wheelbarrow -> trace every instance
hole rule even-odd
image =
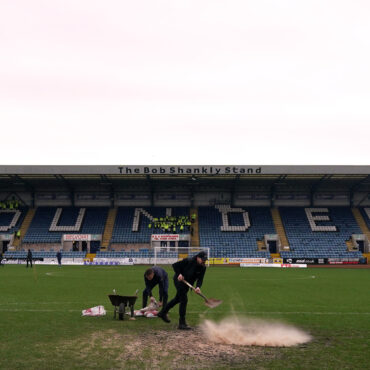
[[[126,311],[126,307],[129,307],[130,311],[131,318],[134,318],[134,305],[136,301],[137,297],[138,296],[130,296],[112,295],[108,295],[109,298],[111,302],[114,307],[114,318],[115,320],[118,312],[118,316],[119,320],[124,320],[124,316]]]

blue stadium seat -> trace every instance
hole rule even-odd
[[[310,225],[304,208],[300,207],[281,207],[279,210],[283,223],[290,247],[291,251],[281,252],[281,256],[285,258],[359,258],[363,255],[359,252],[347,252],[346,240],[349,240],[352,234],[360,234],[362,233],[349,207],[332,207],[328,208],[328,212],[324,214],[328,216],[330,220],[322,221],[315,221],[316,225],[323,226],[336,226],[337,231],[313,231]],[[324,215],[321,212],[317,215]]]
[[[78,234],[101,234],[103,233],[108,212],[108,207],[92,207],[86,208],[86,212],[80,229],[79,231],[50,231],[49,229],[57,209],[57,207],[38,207],[30,226],[23,240],[23,243],[57,243],[61,242],[62,235],[67,233]],[[67,226],[74,225],[76,221],[80,207],[64,207],[58,225],[61,226],[65,225]]]
[[[150,228],[148,226],[152,221],[141,213],[138,231],[132,231],[134,221],[135,209],[139,208],[141,207],[118,207],[114,228],[112,235],[111,243],[150,243],[151,236],[153,233],[158,234],[166,233],[163,230]],[[166,217],[166,207],[144,207],[143,209],[155,218]],[[190,209],[187,207],[171,207],[172,212],[172,216],[189,216]],[[176,234],[185,233],[189,233],[189,227],[186,227],[182,232],[178,226],[176,229]]]
[[[20,227],[28,210],[28,208],[23,207],[18,209],[21,213],[18,220],[15,225],[15,226],[5,231],[0,230],[0,234],[12,234],[19,230]],[[0,215],[0,227],[3,226],[9,226],[14,216],[14,211],[6,210],[1,210]]]
[[[198,212],[199,231],[200,243],[201,247],[209,247],[211,252],[211,257],[225,257],[238,258],[242,257],[259,258],[269,258],[271,254],[267,251],[257,251],[257,240],[262,240],[265,234],[276,234],[270,210],[270,208],[264,207],[253,207],[243,208],[244,211],[248,212],[250,223],[251,224],[247,231],[220,231],[223,224],[222,215],[216,207],[199,207]],[[244,224],[242,213],[228,213],[229,218],[228,222],[230,226],[243,226]]]

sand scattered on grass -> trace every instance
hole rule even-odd
[[[312,339],[310,335],[294,326],[278,322],[261,320],[262,319],[252,319],[233,317],[228,317],[217,323],[210,320],[205,320],[200,327],[205,336],[210,342],[222,344],[232,344],[242,346],[258,346],[281,347],[288,347],[306,343]]]

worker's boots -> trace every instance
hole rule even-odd
[[[156,315],[159,317],[165,322],[168,323],[170,323],[170,320],[166,312],[165,314],[163,311],[161,311]]]
[[[186,321],[184,320],[186,319],[181,319],[180,317],[178,329],[181,330],[191,330],[191,327],[187,325]]]

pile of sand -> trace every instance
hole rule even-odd
[[[305,343],[311,341],[311,336],[305,332],[293,326],[277,322],[254,319],[249,319],[234,317],[224,319],[218,323],[206,319],[201,325],[201,329],[208,340],[215,343],[224,344],[232,344],[244,346],[260,346],[283,347],[287,347]]]

